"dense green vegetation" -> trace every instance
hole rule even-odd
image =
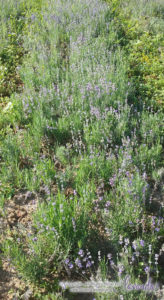
[[[38,1],[33,0],[5,1],[0,0],[1,45],[0,51],[0,213],[4,219],[9,220],[7,206],[19,196],[23,203],[22,193],[26,193],[25,201],[34,195],[37,206],[32,217],[32,223],[10,222],[1,236],[2,259],[9,258],[21,277],[33,290],[33,299],[65,299],[58,285],[60,279],[89,279],[91,275],[104,279],[120,280],[129,275],[132,283],[140,284],[152,277],[155,283],[164,281],[162,248],[163,244],[163,208],[161,199],[154,200],[154,194],[163,193],[162,184],[164,174],[163,163],[163,148],[164,58],[164,4],[160,1],[111,0],[105,1],[100,0]],[[112,294],[95,295],[95,299],[153,299],[153,290],[151,295],[143,291],[129,291],[119,290]]]
[[[125,49],[128,59],[129,68],[128,71],[129,76],[135,85],[136,95],[144,98],[144,101],[147,101],[147,105],[151,104],[155,107],[160,105],[164,106],[164,78],[163,69],[164,59],[163,55],[164,45],[164,33],[163,35],[164,27],[164,14],[162,1],[138,1],[126,1],[126,6],[124,1],[113,1],[113,7],[115,16],[112,25],[115,31],[114,39],[113,42],[119,44]]]

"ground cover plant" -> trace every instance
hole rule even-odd
[[[2,25],[0,57],[0,92],[1,96],[0,109],[0,212],[3,231],[0,226],[2,269],[4,260],[8,259],[21,279],[32,291],[32,299],[66,299],[59,286],[60,279],[79,280],[86,280],[90,278],[106,280],[125,280],[126,276],[130,276],[131,284],[141,284],[152,279],[155,286],[162,285],[164,280],[163,267],[163,238],[164,234],[163,219],[163,189],[162,185],[164,177],[163,158],[163,106],[164,90],[163,65],[163,50],[164,6],[162,1],[136,1],[110,0],[112,1],[90,0],[20,1],[0,2],[1,8],[0,20]],[[150,292],[119,289],[112,293],[94,295],[96,299],[163,299],[154,289]],[[21,300],[21,290],[15,289],[16,296]]]

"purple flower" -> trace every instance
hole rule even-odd
[[[73,268],[73,264],[70,262],[68,265],[68,266],[71,270]]]
[[[89,260],[86,265],[86,269],[87,268],[91,267],[92,264]]]
[[[110,178],[109,181],[109,182],[112,187],[114,186],[114,182],[115,182],[114,178]]]
[[[144,246],[144,240],[140,240],[140,244],[143,248]]]
[[[77,266],[80,261],[80,259],[78,257],[75,261],[75,263]]]
[[[82,266],[81,262],[79,258],[78,257],[75,261],[75,264],[80,268],[82,268]]]
[[[82,265],[80,261],[77,266],[80,268],[82,268]]]
[[[120,276],[121,274],[122,273],[124,269],[123,265],[121,265],[120,267],[119,265],[119,269],[118,272]]]
[[[81,248],[78,253],[82,258],[84,256],[84,252]]]
[[[137,246],[135,242],[132,242],[132,246],[135,251],[137,247]]]
[[[146,266],[144,270],[146,273],[149,273],[150,269],[150,267]]]
[[[155,228],[155,231],[159,232],[160,228]]]
[[[67,258],[65,261],[66,266],[69,262],[69,259]]]
[[[111,204],[110,200],[109,202],[108,200],[105,205],[105,207],[109,207]]]

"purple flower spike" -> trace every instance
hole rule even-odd
[[[144,246],[144,240],[140,240],[140,244],[143,248]]]
[[[87,268],[91,267],[92,264],[89,260],[86,265],[86,269]]]
[[[75,264],[79,267],[77,268],[82,268],[82,266],[81,262],[79,258],[78,257],[75,261]]]
[[[135,251],[137,248],[137,246],[135,242],[132,242],[132,246]]]

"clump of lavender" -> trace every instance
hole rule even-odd
[[[91,275],[93,270],[92,269],[93,265],[94,267],[94,262],[92,258],[91,254],[88,250],[84,251],[83,249],[79,249],[77,256],[74,260],[70,260],[70,258],[67,258],[65,261],[65,265],[70,269],[68,270],[72,269],[72,272],[75,273],[81,277],[88,276],[89,274]]]

